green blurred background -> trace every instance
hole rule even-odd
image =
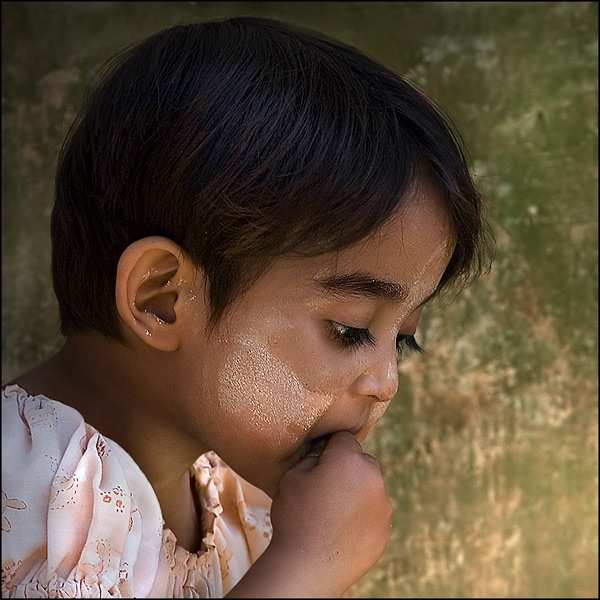
[[[263,15],[318,29],[362,49],[417,84],[451,116],[466,145],[474,174],[487,200],[498,249],[492,273],[453,302],[435,304],[424,314],[417,337],[428,354],[402,360],[400,394],[365,445],[380,458],[395,508],[393,537],[381,561],[346,594],[352,597],[598,597],[598,301],[598,4],[587,2],[2,2],[2,379],[4,383],[49,356],[61,343],[50,279],[49,224],[57,153],[96,65],[110,53],[176,23],[240,15]]]

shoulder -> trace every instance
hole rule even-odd
[[[158,563],[162,537],[162,520],[158,501],[148,481],[131,457],[116,444],[87,424],[76,410],[44,396],[32,396],[18,386],[7,386],[2,392],[2,596],[24,596],[34,594],[87,596],[93,594],[146,596],[152,586]]]

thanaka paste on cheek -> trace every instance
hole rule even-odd
[[[268,433],[269,441],[281,447],[302,441],[309,430],[327,410],[333,401],[331,395],[309,391],[290,367],[271,354],[265,342],[259,339],[239,338],[232,342],[236,346],[228,358],[219,374],[219,403],[224,412],[237,415],[239,420],[240,413],[246,413],[249,425],[253,430]]]

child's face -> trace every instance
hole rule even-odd
[[[187,426],[208,447],[213,449],[238,473],[273,496],[279,477],[302,458],[307,442],[339,430],[350,430],[361,442],[385,410],[398,388],[396,336],[414,334],[425,300],[435,291],[454,249],[444,208],[433,188],[423,185],[406,212],[387,222],[377,234],[340,253],[302,259],[281,258],[230,308],[208,339],[204,331],[205,315],[196,315],[195,326],[181,348],[187,362],[188,385]],[[379,297],[370,280],[388,281],[404,291],[395,297]],[[326,289],[325,282],[338,281],[339,290]]]

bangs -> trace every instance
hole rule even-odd
[[[196,179],[195,192],[198,204],[216,198],[226,209],[225,214],[219,211],[220,234],[233,243],[229,250],[239,256],[268,253],[274,256],[286,253],[313,254],[342,248],[358,241],[383,224],[399,206],[414,175],[416,163],[423,160],[423,146],[435,147],[438,142],[430,139],[421,144],[410,131],[413,115],[406,113],[408,99],[416,104],[409,111],[422,118],[419,96],[399,77],[390,81],[390,74],[375,62],[336,42],[312,36],[310,43],[277,30],[273,38],[254,40],[255,30],[243,30],[231,37],[237,41],[227,52],[237,65],[244,64],[236,80],[235,96],[231,95],[230,79],[222,80],[203,97],[216,100],[202,112],[212,115],[215,126],[209,140],[204,135],[191,155],[202,154],[211,157],[200,162],[190,159],[190,171],[183,179]],[[193,117],[199,130],[207,131],[203,115],[196,113]],[[246,56],[243,48],[257,48],[251,56]],[[413,126],[416,134],[424,138],[428,135]],[[274,229],[287,233],[273,236]],[[379,94],[374,102],[373,89]]]

